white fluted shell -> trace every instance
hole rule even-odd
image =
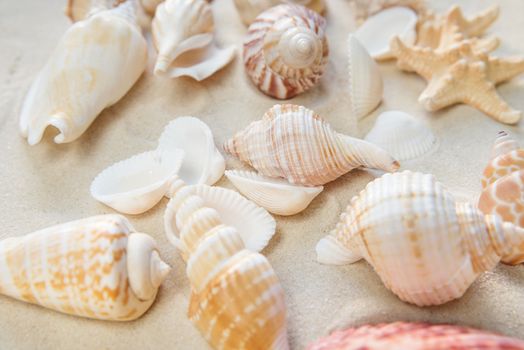
[[[223,157],[216,147],[214,142],[213,135],[207,124],[197,118],[187,116],[183,117],[179,117],[169,123],[165,128],[159,140],[158,150],[163,151],[170,151],[180,149],[186,153],[178,175],[185,183],[190,185],[197,184],[203,184],[212,185],[220,179],[224,173],[225,169],[225,161]]]
[[[398,111],[390,111],[380,114],[370,132],[366,135],[365,140],[373,143],[379,146],[388,152],[394,157],[399,160],[406,160],[416,158],[437,149],[439,145],[439,140],[425,123],[418,119],[404,112]]]
[[[367,51],[354,35],[350,34],[348,38],[348,73],[349,93],[351,112],[353,116],[359,119],[366,116],[376,108],[380,103],[383,97],[383,80],[377,64],[371,57]]]
[[[389,59],[393,58],[390,48],[390,43],[391,39],[397,36],[405,43],[409,45],[414,44],[416,39],[416,28],[418,17],[416,13],[412,9],[405,7],[399,6],[385,9],[370,17],[359,27],[355,33],[356,38],[361,42],[373,58],[381,60]]]

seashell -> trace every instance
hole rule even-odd
[[[183,150],[176,149],[169,152],[154,151],[142,153],[114,164],[104,170],[93,180],[90,190],[91,194],[95,199],[120,212],[128,214],[140,214],[150,209],[162,199],[168,193],[171,183],[175,178],[182,164],[184,154]]]
[[[114,7],[116,7],[127,0],[68,0],[68,2],[65,11],[66,16],[70,18],[72,22],[76,22],[84,19],[88,17],[89,15],[102,10]]]
[[[368,18],[357,30],[354,34],[359,41],[366,49],[373,58],[380,60],[395,58],[390,49],[390,42],[392,38],[399,37],[402,41],[408,45],[414,44],[416,39],[416,28],[418,17],[414,11],[406,7],[393,7],[384,10]]]
[[[424,123],[416,118],[402,111],[389,111],[380,114],[370,132],[366,135],[365,140],[379,146],[392,155],[395,159],[402,160],[406,160],[419,157],[435,149],[439,146],[439,141],[428,126]]]
[[[27,138],[30,145],[38,144],[47,126],[54,126],[60,133],[53,139],[57,143],[64,143],[74,141],[86,130],[103,109],[118,102],[136,82],[144,70],[147,62],[147,45],[136,23],[134,12],[134,1],[129,1],[114,9],[97,12],[85,20],[74,24],[66,31],[52,55],[33,83],[23,103],[20,118],[20,129],[23,136]]]
[[[291,4],[304,6],[316,12],[321,15],[325,12],[325,0],[234,0],[234,3],[241,18],[243,23],[246,25],[250,25],[260,13],[274,6],[282,4]]]
[[[184,160],[180,169],[178,175],[184,182],[190,185],[195,184],[203,184],[212,185],[218,181],[224,173],[225,169],[225,162],[223,157],[216,147],[213,139],[213,135],[208,125],[197,118],[187,116],[177,118],[169,123],[165,128],[159,140],[159,145],[157,149],[161,151],[168,151],[180,149],[185,152]]]
[[[0,293],[16,299],[72,315],[102,320],[125,321],[137,319],[147,311],[154,301],[159,287],[171,269],[159,256],[155,241],[148,235],[136,232],[127,219],[119,215],[103,215],[84,219],[55,226],[32,233],[25,236],[8,238],[0,241]]]
[[[176,229],[180,234],[180,243],[187,255],[187,273],[191,286],[191,295],[188,316],[213,348],[218,349],[244,350],[249,349],[288,349],[286,321],[286,310],[284,292],[273,269],[265,257],[258,253],[246,249],[242,237],[236,227],[228,226],[220,213],[206,204],[206,200],[184,185],[183,181],[178,181],[173,184],[173,195],[167,214],[171,209],[176,223]],[[241,211],[229,212],[230,216],[244,217]],[[167,235],[172,242],[172,233],[168,228]],[[253,221],[250,226],[256,228]],[[243,233],[251,235],[250,231]],[[192,187],[205,187],[201,185]]]
[[[514,265],[524,262],[524,229],[503,221],[498,216],[485,215],[468,203],[457,203],[451,194],[431,175],[406,171],[398,174],[387,174],[367,185],[365,190],[352,199],[351,203],[342,215],[339,223],[329,236],[320,241],[316,248],[318,260],[324,263],[341,263],[341,252],[348,251],[345,263],[351,263],[363,258],[370,263],[385,285],[403,301],[422,306],[442,304],[462,296],[475,279],[484,271],[492,270],[499,262]],[[335,259],[331,258],[334,245],[342,246],[334,252]]]
[[[276,227],[276,223],[274,219],[265,209],[261,208],[251,201],[245,198],[236,192],[228,189],[203,185],[193,185],[189,186],[185,186],[182,191],[188,195],[194,195],[200,197],[205,206],[211,208],[218,213],[223,223],[236,229],[239,233],[246,248],[252,251],[259,252],[265,248],[272,237],[275,233]],[[188,255],[187,249],[180,240],[180,233],[177,227],[178,218],[177,213],[179,203],[173,197],[168,203],[164,217],[164,225],[166,233],[171,243],[181,250],[182,254]]]
[[[366,325],[333,332],[330,336],[320,339],[309,345],[307,350],[355,350],[359,349],[376,350],[388,350],[392,349],[415,350],[461,349],[480,349],[501,350],[505,349],[520,350],[524,349],[524,342],[520,340],[471,328],[451,325],[443,325],[419,323],[395,322],[387,324]]]
[[[524,227],[524,148],[520,147],[517,141],[502,130],[498,135],[493,148],[492,158],[483,173],[482,184],[483,190],[479,199],[478,208],[485,214],[491,214],[500,216],[502,220],[510,222],[520,227]]]
[[[293,185],[282,179],[264,177],[254,172],[246,171],[226,171],[226,176],[242,194],[257,204],[274,214],[285,216],[294,215],[306,209],[313,199],[323,190],[323,186],[315,187],[308,187]]]
[[[153,74],[160,76],[168,76],[172,78],[183,76],[188,76],[199,81],[204,80],[228,64],[235,57],[235,47],[231,46],[225,49],[219,49],[213,41],[214,21],[210,5],[204,0],[167,0],[158,6],[152,25],[153,42],[158,52],[158,55]]]
[[[140,0],[140,3],[141,5],[147,13],[153,16],[155,13],[156,9],[159,5],[161,3],[165,1],[163,0]]]
[[[247,36],[244,42],[243,57],[247,73],[256,86],[264,93],[272,97],[280,99],[288,99],[308,90],[318,83],[323,73],[328,60],[329,49],[325,29],[326,23],[324,18],[315,12],[302,6],[285,4],[273,7],[261,13],[249,27]]]
[[[381,74],[377,65],[366,50],[354,35],[350,34],[348,39],[349,75],[349,91],[350,103],[352,115],[358,118],[364,117],[374,110],[381,102],[383,95],[383,82]]]
[[[398,162],[377,146],[362,140],[343,135],[333,131],[330,125],[312,111],[302,106],[288,104],[276,105],[266,112],[262,120],[251,123],[247,128],[239,132],[231,139],[226,142],[224,146],[225,151],[254,167],[260,174],[270,177],[281,177],[287,179],[290,183],[308,186],[316,186],[323,185],[356,168],[361,167],[380,169],[387,171],[396,171],[399,167]]]

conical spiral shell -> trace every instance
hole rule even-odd
[[[462,296],[479,274],[495,267],[499,260],[513,265],[524,261],[524,230],[509,223],[504,223],[496,216],[484,215],[468,203],[456,203],[452,195],[431,175],[407,172],[385,175],[367,185],[365,190],[352,199],[351,203],[342,215],[339,223],[328,239],[350,251],[347,262],[356,261],[355,256],[362,257],[371,264],[387,288],[403,300],[420,306],[441,304]],[[332,246],[322,243],[317,246],[317,253],[320,261],[329,263]]]
[[[288,104],[284,105],[276,105],[269,110],[260,121],[253,122],[245,129],[239,132],[223,146],[225,151],[254,167],[263,175],[271,177],[283,177],[291,183],[309,186],[320,186],[333,180],[355,168],[362,167],[374,168],[389,171],[395,171],[399,166],[398,162],[379,147],[365,141],[349,137],[335,132],[329,124],[311,110],[301,106]]]
[[[136,319],[147,311],[154,301],[159,287],[171,269],[159,257],[155,242],[150,236],[135,232],[132,226],[124,217],[117,215],[106,215],[88,218],[52,227],[21,237],[8,238],[0,242],[0,293],[27,302],[72,315],[105,320],[123,321]]]
[[[289,5],[285,4],[273,7],[259,15],[250,26],[244,44],[243,58],[247,73],[258,88],[267,95],[280,99],[288,99],[310,89],[317,84],[323,73],[328,59],[328,45],[324,30],[325,26],[325,19],[315,12],[299,5]]]

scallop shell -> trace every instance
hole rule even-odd
[[[184,151],[175,149],[168,152],[154,151],[142,153],[116,163],[102,171],[93,181],[90,188],[91,194],[95,199],[120,212],[128,214],[140,214],[150,209],[168,193],[171,182],[176,178],[184,157]]]
[[[242,194],[271,213],[284,216],[294,215],[306,209],[313,199],[323,190],[323,186],[315,187],[306,187],[293,185],[282,179],[268,178],[249,171],[226,171],[226,176]]]
[[[244,44],[243,57],[247,73],[256,86],[265,94],[280,99],[288,99],[308,90],[318,83],[323,73],[328,60],[328,43],[325,34],[325,19],[315,12],[302,6],[285,4],[273,7],[260,14],[250,26]]]
[[[275,233],[276,227],[276,222],[272,216],[264,209],[234,191],[228,189],[203,185],[191,185],[183,188],[182,193],[189,195],[195,195],[201,198],[205,206],[214,209],[218,214],[222,222],[227,225],[235,228],[239,233],[246,248],[255,252],[259,252],[265,248],[272,237]],[[180,233],[177,227],[177,221],[178,219],[176,214],[179,203],[173,197],[169,202],[164,217],[164,227],[170,241],[182,251],[182,253],[187,253],[187,250],[180,241]]]
[[[245,129],[239,132],[231,139],[226,142],[224,146],[225,151],[254,167],[260,174],[270,177],[281,177],[287,179],[290,183],[308,186],[319,186],[334,180],[353,169],[361,167],[380,169],[387,171],[397,171],[399,163],[379,147],[365,141],[349,137],[335,132],[330,125],[312,111],[302,106],[287,104],[285,105],[276,105],[269,110],[260,121],[253,122]]]
[[[479,199],[478,207],[483,213],[488,214],[498,215],[505,221],[511,222],[520,227],[524,227],[524,148],[520,147],[517,141],[505,132],[503,131],[498,135],[493,148],[492,158],[483,173],[482,184],[483,190]]]
[[[159,287],[170,271],[170,267],[160,259],[155,242],[150,236],[136,232],[128,221],[120,215],[104,215],[71,222],[44,229],[21,237],[12,237],[0,241],[0,293],[16,299],[72,315],[104,320],[125,321],[137,319],[148,310],[154,301]]]
[[[436,149],[439,145],[439,141],[428,126],[418,119],[402,111],[389,111],[381,114],[377,119],[373,127],[364,139],[367,141],[376,144],[388,152],[394,157],[399,160],[406,160],[416,158]]]
[[[329,336],[318,340],[308,346],[307,350],[358,350],[362,349],[373,350],[388,350],[392,349],[415,350],[460,349],[480,349],[501,350],[505,349],[524,350],[524,341],[475,329],[451,325],[435,325],[423,323],[414,323],[396,322],[388,324],[366,325],[334,332]]]
[[[500,261],[514,265],[524,262],[524,228],[520,228],[493,215],[485,215],[468,203],[457,203],[451,194],[431,175],[406,171],[398,174],[387,174],[367,185],[365,190],[355,197],[342,215],[339,223],[328,238],[324,238],[317,246],[318,261],[340,264],[340,249],[336,249],[332,259],[333,246],[340,246],[353,254],[348,254],[346,263],[356,262],[360,256],[370,263],[387,288],[404,301],[421,306],[442,304],[462,296],[469,287],[482,272],[492,270]]]
[[[250,25],[260,13],[274,6],[285,3],[288,4],[302,5],[322,15],[325,11],[325,0],[234,0],[234,3],[244,24],[246,25]]]
[[[212,185],[220,179],[224,173],[225,169],[225,162],[223,157],[216,147],[213,139],[213,135],[208,125],[197,118],[187,116],[177,118],[169,123],[165,128],[159,140],[159,145],[157,149],[161,151],[168,151],[180,149],[185,152],[184,160],[180,169],[178,175],[184,182],[190,185],[195,184],[203,184]]]
[[[354,35],[350,34],[348,40],[348,55],[349,59],[348,63],[349,77],[349,90],[350,104],[352,115],[358,118],[364,117],[374,110],[381,102],[383,95],[383,82],[381,74],[377,65],[366,50]]]
[[[31,145],[37,144],[41,139],[46,128],[53,125],[60,133],[53,139],[57,143],[64,143],[77,140],[103,110],[119,101],[131,88],[145,69],[147,61],[147,45],[136,22],[134,1],[127,1],[115,9],[96,12],[85,20],[74,24],[67,30],[45,65],[32,84],[23,104],[20,117],[20,131]]]
[[[223,49],[219,49],[213,41],[214,21],[210,5],[204,0],[167,0],[158,6],[152,25],[152,31],[154,44],[158,52],[158,56],[153,73],[160,76],[165,75],[173,78],[183,76],[188,76],[199,81],[204,80],[228,64],[235,57],[235,50],[234,46]]]
[[[418,17],[414,11],[406,7],[391,7],[380,12],[368,18],[358,29],[354,35],[364,46],[373,58],[383,60],[395,58],[390,49],[390,43],[391,39],[397,36],[408,45],[414,44],[416,39],[416,28]]]

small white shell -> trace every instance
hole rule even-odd
[[[212,185],[220,179],[224,173],[225,169],[225,162],[223,157],[216,147],[213,139],[213,135],[209,127],[203,122],[197,118],[187,116],[177,118],[169,123],[165,128],[159,140],[159,145],[157,149],[161,151],[169,151],[178,149],[182,149],[185,153],[185,157],[178,175],[187,185],[200,184]]]
[[[216,210],[224,224],[236,228],[242,238],[247,249],[255,252],[259,252],[266,246],[276,230],[276,223],[273,217],[264,209],[232,190],[204,185],[193,185],[185,187],[179,191],[187,191],[202,198],[205,206]],[[179,241],[179,234],[176,222],[175,199],[171,199],[167,206],[164,217],[165,232],[172,243],[177,247],[183,248]]]
[[[323,186],[313,187],[308,187],[291,184],[285,180],[280,178],[269,178],[250,171],[226,171],[226,176],[242,194],[257,204],[268,210],[271,213],[284,216],[294,215],[306,209],[313,199],[323,190]]]
[[[399,111],[389,111],[381,114],[377,119],[374,126],[364,139],[367,141],[376,144],[391,154],[395,159],[402,160],[407,160],[421,156],[437,148],[439,144],[439,140],[427,125],[418,119],[406,113]]]
[[[368,18],[358,29],[355,33],[356,37],[364,46],[373,58],[383,60],[393,58],[390,48],[390,42],[392,38],[398,36],[405,44],[413,44],[416,39],[416,26],[418,19],[417,14],[412,10],[406,7],[391,7],[380,12]]]
[[[184,152],[180,150],[173,150],[169,152],[152,151],[139,154],[114,164],[102,171],[93,181],[90,188],[91,194],[95,199],[120,212],[128,214],[140,214],[152,208],[168,192],[171,181],[175,179],[184,157]]]
[[[357,118],[365,117],[379,105],[383,96],[383,82],[381,74],[376,63],[356,37],[350,33],[348,40],[348,60],[349,82],[349,92],[352,115]]]

